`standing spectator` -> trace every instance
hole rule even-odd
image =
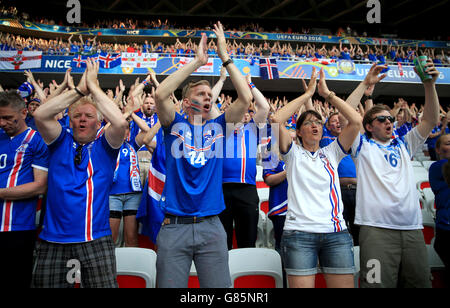
[[[438,139],[436,145],[436,150],[439,156],[440,160],[431,165],[429,171],[429,179],[431,187],[435,196],[436,212],[436,223],[434,248],[445,265],[445,283],[448,288],[450,285],[450,184],[447,183],[444,176],[444,167],[448,162],[450,158],[450,134],[445,134]]]
[[[270,187],[269,192],[269,208],[268,217],[272,221],[274,228],[275,248],[281,255],[281,239],[285,222],[288,204],[287,205],[288,199],[287,195],[288,187],[288,183],[286,177],[285,163],[280,159],[278,164],[275,168],[263,170],[263,174],[264,182]]]
[[[394,288],[399,285],[407,287],[431,287],[430,274],[426,248],[422,231],[422,218],[411,159],[412,155],[421,148],[426,138],[438,121],[439,111],[439,104],[435,86],[435,82],[439,74],[430,59],[427,65],[426,72],[434,77],[430,80],[424,82],[425,94],[425,105],[421,123],[403,137],[392,139],[394,119],[386,106],[376,105],[365,114],[363,122],[366,135],[362,136],[352,147],[352,156],[355,161],[357,172],[356,216],[355,223],[361,225],[359,238],[361,267],[361,287],[387,287]],[[369,272],[372,268],[367,266],[369,260],[378,260],[381,277],[369,277]],[[363,83],[359,91],[361,97],[367,85]],[[386,68],[386,66],[379,66],[377,70]]]
[[[42,240],[38,248],[36,266],[33,282],[34,287],[70,287],[71,283],[67,279],[69,260],[76,259],[80,265],[82,287],[117,287],[114,244],[112,240],[109,222],[109,209],[108,198],[112,183],[117,156],[124,139],[127,123],[119,109],[100,88],[97,77],[100,63],[94,63],[92,59],[88,59],[86,69],[77,88],[70,79],[69,86],[70,90],[52,98],[38,108],[34,114],[38,128],[49,147],[50,157],[47,206],[43,230],[40,236]],[[68,108],[73,135],[66,130],[55,120],[55,115]],[[101,128],[102,114],[111,124],[100,137],[96,139],[97,131]],[[85,96],[91,93],[92,99]]]
[[[183,103],[185,107],[186,117],[177,113],[170,98],[173,91],[198,68],[207,63],[207,39],[205,34],[202,35],[194,60],[165,79],[156,90],[156,104],[160,123],[164,131],[164,143],[166,150],[166,179],[161,199],[161,206],[166,215],[157,239],[158,250],[157,269],[157,286],[162,287],[187,287],[190,268],[193,260],[196,267],[201,287],[231,287],[228,263],[228,251],[226,241],[226,234],[217,215],[225,209],[222,188],[223,148],[223,136],[226,131],[226,122],[237,122],[241,120],[251,101],[251,93],[246,81],[227,53],[225,36],[222,25],[217,23],[214,30],[217,37],[218,54],[228,72],[238,94],[238,98],[226,112],[215,119],[207,121],[211,107],[212,92],[209,84],[204,81],[188,83],[183,90]]]
[[[72,43],[73,34],[68,38],[69,46],[70,44],[70,48],[69,52],[75,54],[80,52],[80,49],[82,45],[79,45],[77,41],[73,42]],[[82,40],[81,41],[82,43]]]
[[[138,161],[137,151],[141,146],[139,139],[139,135],[135,138],[131,138],[129,142],[126,140],[129,134],[129,127],[125,135],[125,139],[120,149],[113,178],[113,184],[109,195],[110,217],[110,224],[114,243],[116,243],[118,237],[120,224],[123,216],[124,243],[126,247],[138,247],[138,228],[136,219],[136,215],[141,201],[142,194],[141,179]],[[128,118],[130,113],[134,120],[139,125],[146,128],[141,134],[145,134],[147,129],[145,122],[134,114],[134,110],[130,110],[123,117]],[[127,106],[132,105],[130,102]]]
[[[27,104],[27,116],[25,120],[28,127],[30,127],[35,130],[37,130],[33,115],[34,111],[40,106],[40,100],[36,98],[32,98]]]
[[[28,127],[25,121],[27,110],[23,99],[14,91],[0,92],[0,223],[0,243],[2,251],[0,255],[0,285],[1,289],[10,288],[30,288],[32,274],[33,254],[36,238],[35,221],[38,196],[45,193],[47,186],[48,150],[39,133]]]
[[[233,221],[236,235],[237,244],[239,248],[255,247],[259,214],[259,199],[256,187],[256,180],[257,146],[267,140],[267,133],[265,137],[263,130],[257,130],[257,124],[266,124],[269,109],[269,105],[265,97],[255,86],[251,81],[250,75],[247,75],[247,82],[255,99],[257,111],[252,119],[248,111],[246,112],[240,124],[237,125],[232,135],[227,137],[226,142],[226,156],[223,166],[223,190],[226,208],[219,216],[227,233],[228,250],[232,250],[233,232]],[[233,149],[232,153],[229,149]]]
[[[436,142],[439,137],[441,134],[441,126],[439,122],[438,125],[437,125],[433,128],[426,141],[428,152],[431,160],[433,161],[437,161],[436,148]]]
[[[313,96],[316,86],[315,67],[313,71],[307,90],[303,95],[286,105],[275,114],[273,121],[280,124],[279,148],[286,165],[288,184],[288,209],[281,244],[282,255],[290,287],[314,287],[315,277],[319,264],[325,275],[328,287],[353,287],[354,260],[352,239],[346,228],[345,222],[342,216],[342,205],[339,180],[335,173],[338,163],[347,154],[361,127],[361,117],[351,106],[339,98],[326,87],[324,70],[320,70],[319,94],[339,110],[348,119],[349,123],[336,141],[324,148],[320,148],[319,143],[322,137],[322,130],[323,124],[321,115],[312,109],[300,114],[296,124],[296,131],[299,141],[299,145],[293,142],[290,135],[283,124],[306,102]]]

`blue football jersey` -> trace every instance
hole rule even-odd
[[[225,183],[245,183],[253,185],[256,185],[256,169],[258,145],[269,142],[270,129],[258,129],[258,127],[252,119],[249,123],[236,130],[233,132],[227,132],[226,141],[226,157],[224,162],[223,181]]]
[[[5,188],[17,186],[32,182],[34,181],[33,167],[39,169],[46,171],[48,170],[48,149],[39,133],[29,127],[25,132],[11,138],[0,128],[0,188]],[[35,226],[36,207],[38,198],[32,198],[12,201],[0,199],[0,232],[34,230]]]
[[[138,192],[142,191],[139,174],[140,174],[139,166],[136,151],[140,148],[133,139],[130,143],[124,142],[119,152],[116,163],[116,168],[114,174],[113,184],[110,193],[111,195],[116,194],[122,194],[129,193]]]
[[[43,229],[40,237],[44,240],[59,243],[77,243],[90,241],[111,234],[109,222],[109,196],[114,174],[114,170],[119,149],[113,149],[108,143],[104,134],[92,142],[83,146],[81,150],[81,159],[79,164],[74,163],[80,145],[74,139],[68,130],[62,130],[60,136],[48,146],[50,155],[48,182],[47,205]]]
[[[171,125],[163,128],[166,159],[166,180],[161,198],[161,206],[164,212],[179,216],[195,216],[200,217],[216,215],[225,209],[222,187],[222,181],[224,141],[224,134],[226,130],[225,114],[207,122],[203,125],[192,126],[184,116],[176,113],[175,118]]]
[[[277,185],[270,187],[269,194],[269,199],[268,201],[269,205],[269,209],[268,216],[285,216],[287,212],[288,200],[287,194],[288,188],[288,183],[286,178],[285,180]],[[285,170],[285,166],[284,162],[280,160],[277,167],[273,169],[263,169],[263,177],[265,178],[271,175],[277,174]]]

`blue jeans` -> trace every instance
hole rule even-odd
[[[139,207],[142,195],[142,191],[137,193],[120,194],[114,195],[110,195],[109,198],[110,211],[122,212],[125,211],[137,211]]]
[[[216,215],[199,223],[185,224],[171,224],[162,226],[157,238],[157,244],[158,248],[157,255],[157,288],[187,288],[191,265],[193,260],[196,268],[201,289],[202,288],[227,288],[231,286],[231,281],[228,262],[227,236],[220,220]]]
[[[307,276],[317,274],[320,267],[322,273],[331,274],[354,274],[355,271],[352,238],[347,230],[335,233],[310,233],[298,231],[292,231],[284,230],[281,242],[282,257],[284,262],[286,273],[293,276]]]

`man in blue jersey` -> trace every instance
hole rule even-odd
[[[207,81],[192,82],[187,84],[183,90],[183,104],[186,108],[184,117],[176,112],[170,96],[194,71],[208,62],[206,34],[202,35],[194,60],[187,64],[164,80],[157,89],[155,99],[159,119],[163,129],[166,152],[166,180],[161,198],[161,206],[166,215],[157,239],[158,250],[157,269],[157,286],[162,287],[187,287],[191,264],[194,260],[201,287],[231,287],[228,263],[228,252],[225,232],[217,215],[225,209],[222,188],[222,178],[224,137],[227,122],[239,122],[250,105],[252,96],[246,81],[227,53],[225,36],[222,25],[217,23],[214,30],[218,40],[218,55],[226,68],[239,97],[226,112],[213,120],[207,120],[212,106],[212,89]]]
[[[36,110],[34,114],[37,126],[44,140],[48,144],[50,155],[47,206],[43,229],[40,237],[43,241],[39,245],[33,281],[34,287],[72,287],[79,277],[70,274],[78,269],[81,273],[81,285],[85,287],[117,287],[115,255],[109,222],[109,207],[108,198],[113,179],[116,160],[126,132],[127,122],[118,108],[99,87],[97,77],[99,64],[88,59],[86,69],[77,87],[69,86],[70,90],[52,98]],[[55,120],[55,115],[69,107],[70,124],[73,133],[65,129]],[[109,120],[110,125],[100,137],[96,138],[97,132],[101,125],[102,115]],[[92,95],[92,99],[85,95]]]
[[[259,144],[267,143],[267,125],[265,131],[263,128],[266,123],[269,110],[269,105],[265,97],[255,86],[252,82],[250,75],[246,75],[247,82],[254,98],[257,111],[252,118],[247,111],[242,120],[242,124],[238,124],[232,134],[228,134],[226,140],[226,159],[224,160],[223,181],[223,188],[226,210],[219,215],[227,234],[228,249],[232,250],[233,232],[233,223],[236,236],[237,244],[239,248],[255,247],[257,236],[257,230],[259,215],[259,199],[256,186],[256,173],[257,148]],[[262,124],[262,129],[258,129],[258,124]]]
[[[0,93],[0,244],[2,253],[0,255],[0,288],[29,288],[31,281],[33,254],[36,236],[35,224],[38,196],[45,193],[47,186],[48,150],[39,133],[28,127],[25,121],[27,110],[24,100],[14,91]]]

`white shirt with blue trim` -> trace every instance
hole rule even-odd
[[[398,230],[408,230],[423,229],[422,217],[411,158],[421,148],[425,140],[415,128],[402,137],[393,139],[384,145],[369,138],[365,135],[359,137],[352,147],[352,158],[354,159],[357,171],[357,182],[356,203],[355,224]]]

